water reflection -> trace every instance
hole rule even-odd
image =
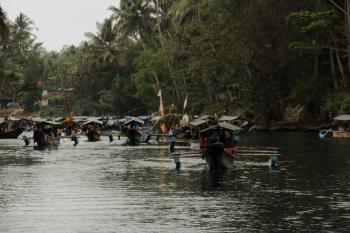
[[[0,167],[5,166],[13,165],[18,166],[25,166],[34,165],[41,162],[40,161],[40,160],[36,158],[28,157],[21,157],[5,156],[1,156],[0,165]]]
[[[176,232],[273,232],[277,231],[290,232],[332,231],[343,232],[350,231],[348,221],[350,217],[349,181],[350,165],[348,157],[350,153],[350,142],[342,141],[318,140],[317,135],[293,133],[276,133],[264,134],[258,133],[244,138],[242,142],[248,145],[273,146],[281,148],[283,155],[280,169],[270,170],[265,160],[259,159],[237,161],[233,170],[224,171],[209,171],[202,159],[192,158],[182,161],[182,169],[178,171],[170,158],[166,147],[122,147],[119,142],[111,143],[105,141],[94,143],[82,142],[76,148],[69,142],[63,142],[58,150],[44,151],[39,152],[23,146],[23,142],[0,139],[0,232]]]

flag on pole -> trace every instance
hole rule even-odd
[[[162,97],[161,89],[160,88],[157,95],[160,99],[160,101],[159,112],[161,116],[164,116],[164,109]]]
[[[164,116],[164,108],[162,99],[160,99],[160,103],[159,110],[161,116]]]
[[[160,88],[157,95],[160,99],[162,99],[162,95],[161,90]]]
[[[188,96],[186,95],[184,102],[183,109],[183,111],[184,113],[187,105],[188,100]]]
[[[170,115],[172,111],[175,106],[175,104],[173,102],[169,110],[169,113]]]

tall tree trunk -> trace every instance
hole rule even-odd
[[[339,89],[339,85],[337,79],[335,66],[334,55],[332,50],[330,47],[329,52],[330,62],[331,74],[333,86],[336,91],[340,90]]]
[[[347,63],[348,77],[349,79],[350,71],[350,0],[344,0],[345,4],[344,8],[346,13],[345,14],[345,28],[347,40]]]
[[[283,118],[286,108],[285,107],[285,101],[282,95],[280,95],[279,98],[280,112],[281,117]]]
[[[170,76],[171,80],[172,78],[173,92],[173,96],[177,98],[179,100],[180,98],[178,89],[176,81],[173,74],[173,68],[170,61],[170,57],[166,49],[165,44],[164,37],[160,26],[161,22],[159,7],[159,0],[156,0],[156,4],[157,20],[157,30],[158,30],[161,47],[163,51],[166,56],[167,60],[167,65],[169,70]]]
[[[205,76],[206,75],[202,73],[202,79],[203,83],[205,86],[206,87],[209,101],[212,101],[213,99],[211,92],[210,84],[209,86],[206,80]]]
[[[318,76],[319,76],[318,72],[319,60],[319,54],[317,54],[315,55],[314,64],[314,73],[313,77],[315,81],[318,80]]]
[[[344,5],[341,5],[341,3],[337,1],[333,0],[327,0],[332,4],[340,11],[344,14],[344,21],[345,33],[347,40],[346,46],[347,56],[347,65],[346,74],[344,74],[344,72],[344,68],[343,71],[340,70],[340,72],[343,72],[342,74],[343,82],[343,88],[346,89],[348,88],[348,84],[350,76],[350,0],[345,0],[343,1]],[[331,33],[330,33],[335,45],[336,46],[335,36],[334,36],[331,31]],[[339,53],[336,48],[336,54],[338,63],[339,65]]]
[[[337,46],[337,43],[336,42],[334,43],[335,47],[335,54],[338,66],[339,71],[342,79],[342,86],[345,90],[347,87],[347,81],[345,75],[345,74],[342,62],[340,56]]]
[[[342,79],[342,89],[345,89],[347,86],[347,81],[345,75],[344,69],[340,56],[338,47],[338,43],[336,38],[332,31],[330,31],[330,35],[331,43],[329,44],[333,44],[335,53],[336,61],[337,61],[338,69]]]
[[[154,79],[157,86],[158,92],[160,89],[160,83],[158,77],[155,72],[152,72],[153,74]]]

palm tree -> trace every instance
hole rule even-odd
[[[172,23],[176,26],[182,26],[187,23],[193,21],[194,18],[196,14],[197,9],[196,8],[196,2],[198,2],[199,1],[189,0],[181,0],[176,3],[172,5],[168,12],[168,16],[172,19]]]
[[[175,2],[176,4],[176,0],[153,0],[153,4],[157,7],[160,14],[164,17],[168,11],[172,6]]]
[[[19,39],[23,39],[24,41],[32,39],[34,40],[37,37],[31,32],[36,29],[34,26],[35,25],[34,21],[29,18],[29,17],[22,13],[20,13],[16,18],[13,26],[15,31],[18,32]]]
[[[32,31],[35,29],[34,24],[34,22],[27,16],[22,13],[20,13],[16,18],[14,22],[11,26],[11,38],[10,43],[8,43],[6,47],[9,51],[13,51],[11,53],[15,55],[22,56],[32,49],[32,48],[36,46],[35,40],[36,38]]]
[[[9,27],[7,17],[5,12],[0,5],[0,43],[1,43],[7,40],[9,36]]]
[[[137,39],[140,39],[145,42],[147,40],[151,38],[151,34],[154,32],[155,28],[156,19],[154,17],[155,13],[155,9],[151,5],[149,0],[121,0],[120,5],[120,9],[113,6],[109,7],[115,20],[117,21],[117,25],[118,31],[122,32],[122,39],[130,36]]]
[[[93,64],[102,65],[116,65],[120,56],[120,52],[116,40],[118,34],[114,24],[114,20],[111,16],[110,18],[105,19],[103,23],[97,23],[98,30],[97,34],[92,33],[88,33],[84,34],[89,38],[89,53],[90,58],[89,59]]]

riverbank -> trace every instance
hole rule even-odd
[[[5,109],[0,109],[0,117],[13,117],[17,118],[24,117],[37,117],[41,116],[41,112],[40,111],[30,112],[25,111],[23,108],[7,108]]]
[[[257,129],[259,131],[289,131],[302,132],[319,131],[320,129],[329,128],[330,124],[307,124],[299,122],[276,121],[275,121],[271,121],[271,122],[263,124],[258,124]]]

